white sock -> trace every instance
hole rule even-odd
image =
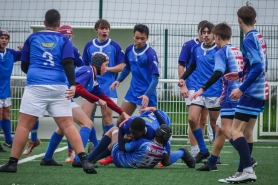
[[[252,166],[246,168],[245,169],[244,167],[243,172],[246,172],[252,174],[254,171]]]

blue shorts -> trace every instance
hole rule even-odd
[[[264,108],[265,100],[260,100],[253,98],[249,96],[243,95],[239,100],[238,104],[236,108],[235,112],[246,114],[257,116],[262,112],[264,111]]]
[[[120,168],[121,167],[125,167],[123,166],[119,163],[119,158],[123,158],[122,157],[124,153],[125,152],[120,151],[118,146],[118,142],[115,142],[117,143],[113,143],[115,144],[113,145],[111,154],[112,154],[113,161],[115,165],[115,166]]]
[[[230,102],[226,101],[221,103],[220,114],[221,117],[230,116],[234,116],[235,112],[238,102]]]

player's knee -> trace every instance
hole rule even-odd
[[[194,126],[198,124],[197,119],[196,117],[190,116],[189,115],[188,121],[190,125],[190,126]]]
[[[103,118],[104,124],[106,126],[108,126],[112,124],[113,122],[112,117],[105,116],[107,117]]]
[[[6,110],[4,108],[3,113],[1,116],[3,115],[2,119],[9,120],[10,120],[10,110],[8,110],[10,109]]]

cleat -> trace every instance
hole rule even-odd
[[[228,179],[232,178],[236,176],[238,176],[243,172],[235,172],[235,173],[231,175],[227,178],[223,179],[219,179],[218,182],[221,183],[231,183],[227,181],[229,180]]]
[[[6,152],[6,150],[4,150],[4,149],[1,145],[0,143],[0,152]]]
[[[259,164],[257,162],[253,157],[251,161],[252,165],[253,168],[257,166]]]
[[[75,151],[70,149],[69,148],[67,152],[68,154],[68,155],[65,161],[67,163],[72,163],[74,161],[75,155]]]
[[[12,141],[11,143],[5,142],[4,142],[3,146],[5,146],[9,148],[12,148]]]
[[[47,161],[43,158],[40,163],[41,166],[63,166],[63,164],[61,163],[56,162],[54,159],[52,159],[49,161]]]
[[[82,165],[83,171],[87,173],[88,174],[97,174],[97,172],[94,167],[94,165],[87,160],[84,160],[82,163]]]
[[[16,173],[17,171],[17,163],[12,163],[14,164],[7,164],[0,166],[0,172],[9,172]]]
[[[255,170],[253,173],[241,172],[243,173],[238,173],[238,175],[236,175],[230,178],[226,179],[228,182],[233,183],[246,183],[255,182],[257,178],[255,174]]]
[[[32,153],[33,149],[41,144],[41,142],[38,138],[38,140],[34,142],[31,141],[27,143],[27,147],[23,153],[24,156],[26,156]]]
[[[181,158],[186,165],[190,168],[195,168],[196,163],[194,157],[193,158],[189,151],[187,147],[185,146],[181,148],[178,150],[183,150],[184,152],[184,154],[182,158]]]
[[[75,159],[72,163],[72,167],[77,168],[82,168],[82,163],[79,161],[78,163]]]
[[[163,168],[164,166],[161,162],[158,164],[158,168]]]
[[[88,154],[89,154],[94,150],[94,146],[92,142],[91,141],[88,145]]]
[[[217,164],[221,164],[223,163],[219,160],[221,159],[217,159],[216,165]],[[208,163],[208,160],[203,160],[203,163],[206,164]]]
[[[217,166],[215,165],[209,166],[211,165],[206,164],[197,169],[195,170],[202,171],[217,171]]]
[[[204,153],[199,152],[195,158],[196,163],[198,163],[202,161],[202,160],[207,158],[211,155],[210,154],[209,152],[202,154]]]
[[[108,156],[107,158],[100,160],[97,162],[100,163],[102,165],[108,165],[113,163],[113,159],[112,156]]]

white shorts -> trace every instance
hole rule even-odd
[[[191,96],[195,93],[195,90],[189,90],[188,92],[188,96],[189,97],[185,98],[186,105],[189,106],[191,105],[191,99],[190,101]]]
[[[139,112],[142,108],[142,105],[140,105],[136,104],[138,110]],[[124,102],[130,102],[124,98],[123,101]],[[133,104],[134,104],[134,103],[133,102]]]
[[[72,100],[71,103],[71,109],[73,109],[77,107],[80,107],[77,103]]]
[[[9,97],[10,98],[0,99],[0,108],[7,107],[11,106],[11,98]]]
[[[23,113],[38,117],[43,117],[46,109],[50,116],[55,117],[59,117],[72,116],[72,114],[71,101],[65,98],[66,94],[65,93],[68,88],[66,85],[37,85],[33,86],[26,86],[24,90],[20,107],[20,112]]]
[[[192,104],[199,105],[203,107],[205,107],[209,109],[210,108],[220,108],[220,97],[208,97],[198,96],[197,98],[192,100],[191,103]]]
[[[221,128],[221,117],[219,113],[219,116],[216,121],[216,125],[220,127],[218,128]]]

